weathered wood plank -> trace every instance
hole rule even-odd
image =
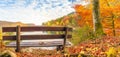
[[[33,31],[65,31],[65,27],[48,27],[36,26],[31,26],[27,27],[21,27],[21,31],[24,32],[25,32],[28,31],[26,32]],[[2,30],[3,28],[3,32],[16,32],[16,27],[3,27]],[[72,28],[68,28],[69,31],[72,31]]]
[[[43,39],[62,39],[66,36],[64,35],[21,35],[20,38],[21,36],[21,40],[30,40]],[[16,36],[3,36],[3,40],[16,40]],[[68,35],[67,38],[72,38],[72,35]]]
[[[20,46],[23,47],[51,47],[61,45],[63,45],[63,42],[61,41],[54,41],[52,42],[21,42]],[[14,42],[12,43],[11,43],[5,46],[8,47],[16,47],[16,43]],[[66,42],[66,45],[68,46],[72,45],[68,42]]]

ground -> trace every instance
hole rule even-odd
[[[96,57],[120,57],[120,38],[119,37],[115,37],[106,36],[99,38],[95,39],[82,42],[78,45],[70,47],[68,47],[65,49],[65,53],[61,53],[60,51],[52,50],[45,50],[37,49],[33,49],[32,52],[28,50],[27,52],[27,50],[23,52],[19,53],[16,53],[18,57],[62,57],[64,56],[69,57],[73,57],[71,56],[75,57],[73,56],[81,57],[79,56],[83,57],[81,56]]]

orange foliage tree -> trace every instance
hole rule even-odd
[[[85,25],[85,24],[90,25],[91,27],[93,27],[93,21],[92,21],[92,11],[91,8],[88,8],[81,5],[75,5],[74,8],[76,10],[76,15],[77,17],[75,17],[77,19],[78,23],[81,26]],[[79,17],[78,17],[79,16]]]
[[[99,0],[100,2],[100,17],[104,32],[108,35],[115,35],[115,33],[119,35],[117,31],[119,31],[120,27],[120,22],[119,24],[120,18],[120,9],[119,11],[120,7],[120,0]],[[78,27],[77,26],[83,27],[81,26],[87,25],[92,28],[93,28],[93,23],[92,10],[92,6],[93,8],[92,3],[90,3],[86,5],[85,6],[81,5],[78,4],[73,7],[75,9],[75,13],[72,13],[66,16],[64,16],[55,20],[50,21],[46,23],[44,23],[44,24],[52,26],[57,26],[55,25],[60,26],[67,26],[69,25],[74,27],[74,26]],[[93,0],[89,0],[90,2]],[[87,0],[86,0],[87,2],[89,1]]]
[[[104,28],[104,31],[109,35],[114,35],[115,37],[115,29],[119,29],[120,27],[120,22],[119,24],[120,18],[119,20],[120,16],[120,9],[119,11],[120,7],[120,1],[118,0],[100,0],[100,17],[102,24]],[[81,16],[81,18],[75,18],[78,20],[78,24],[81,26],[83,26],[83,24],[87,24],[91,26],[92,27],[93,27],[92,12],[92,4],[91,3],[85,6],[79,5],[75,5],[74,8],[76,11],[76,15]],[[112,33],[114,34],[111,34]]]

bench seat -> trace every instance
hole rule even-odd
[[[20,45],[22,47],[49,47],[56,46],[63,45],[63,41],[53,41],[49,42],[21,42]],[[12,42],[8,44],[7,43],[6,47],[16,47],[16,42]],[[66,43],[66,46],[71,46],[72,45],[68,40]]]

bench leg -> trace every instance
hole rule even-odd
[[[58,45],[57,47],[57,51],[62,51],[63,50],[63,46],[62,45]]]
[[[63,45],[59,45],[58,47],[57,45],[57,51],[58,51],[63,54],[65,53],[65,50]]]
[[[16,52],[21,52],[20,49],[16,48],[15,51]]]

